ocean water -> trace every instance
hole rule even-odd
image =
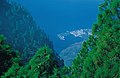
[[[92,24],[96,22],[97,19],[96,19],[98,12],[98,5],[104,0],[13,0],[25,7],[30,13],[33,17],[36,22],[40,27],[40,28],[44,30],[49,37],[50,39],[53,43],[55,51],[59,53],[60,52],[71,44],[75,43],[76,42],[84,40],[80,37],[76,37],[72,35],[68,35],[65,40],[61,40],[58,36],[58,34],[64,33],[68,31],[73,31],[81,29],[90,29],[92,28]]]

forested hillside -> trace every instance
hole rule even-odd
[[[27,61],[34,55],[36,50],[37,50],[37,48],[47,45],[52,49],[53,49],[53,47],[52,43],[48,38],[46,34],[39,28],[35,22],[32,17],[26,9],[25,9],[20,5],[9,0],[0,0],[0,34],[3,34],[6,38],[7,40],[6,41],[15,49],[19,50],[21,54],[23,61]]]
[[[54,53],[52,50],[53,49],[51,49],[46,46],[40,49],[38,49],[38,51],[36,53],[29,62],[30,63],[28,63],[25,65],[24,65],[20,62],[21,58],[19,55],[19,54],[16,50],[15,53],[11,46],[6,43],[5,41],[5,37],[2,35],[0,35],[0,56],[1,54],[0,61],[0,75],[4,75],[0,77],[3,78],[40,78],[38,77],[48,78],[53,72],[54,68],[59,68],[59,66],[58,62],[55,58]]]
[[[2,36],[0,36],[0,54],[5,58],[2,60],[0,59],[1,60],[0,63],[2,65],[0,68],[0,73],[2,74],[1,78],[119,78],[120,76],[120,0],[105,0],[104,3],[100,4],[99,9],[98,17],[96,23],[93,24],[92,29],[92,34],[88,39],[88,40],[83,43],[82,48],[76,58],[74,59],[71,67],[60,67],[58,66],[58,62],[55,60],[54,53],[49,47],[45,46],[37,50],[37,51],[33,57],[31,59],[26,65],[22,65],[20,61],[19,61],[21,57],[11,48],[5,43],[4,42],[4,37]],[[28,47],[31,49],[33,49],[34,48]],[[5,68],[5,71],[1,71],[4,70]]]

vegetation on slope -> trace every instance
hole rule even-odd
[[[53,57],[52,50],[47,47],[44,47],[38,50],[31,60],[30,60],[28,64],[24,66],[19,66],[21,65],[17,62],[15,62],[13,63],[11,68],[9,68],[7,72],[2,76],[0,77],[5,78],[119,78],[120,76],[120,0],[105,0],[105,2],[99,6],[99,9],[100,11],[98,15],[98,19],[96,23],[93,26],[92,30],[92,34],[87,41],[83,43],[82,48],[80,52],[74,60],[72,66],[68,68],[68,67],[59,68],[56,63],[54,63]],[[3,39],[2,36],[1,39]],[[5,61],[3,60],[2,60],[3,62]]]
[[[100,11],[98,15],[98,19],[97,23],[93,25],[93,30],[92,28],[93,33],[92,33],[93,35],[85,42],[86,44],[84,45],[83,43],[83,47],[79,54],[73,62],[72,71],[72,77],[77,78],[111,78],[119,78],[120,76],[120,68],[119,70],[120,64],[120,8],[120,0],[105,0],[105,3],[101,4],[99,7]]]
[[[54,69],[59,69],[60,67],[58,62],[55,58],[57,57],[54,56],[54,52],[51,50],[53,49],[51,49],[46,46],[42,48],[39,48],[35,55],[32,58],[26,65],[21,64],[20,59],[21,61],[21,58],[17,51],[15,52],[14,53],[15,49],[14,51],[6,42],[5,44],[5,37],[2,35],[0,35],[0,57],[1,55],[0,60],[0,74],[1,78],[46,78],[50,77],[53,73]]]
[[[4,78],[47,78],[53,73],[53,69],[56,68],[58,68],[56,63],[54,62],[57,61],[53,59],[54,57],[52,51],[52,50],[47,47],[42,47],[44,48],[38,49],[38,51],[36,53],[29,62],[26,66],[21,66],[17,63],[14,63],[10,69],[5,73],[6,74],[0,77]]]
[[[28,61],[35,53],[35,51],[40,47],[44,47],[42,46],[48,45],[52,50],[53,48],[52,42],[48,39],[47,35],[46,35],[37,25],[30,14],[25,10],[27,9],[25,9],[20,5],[13,2],[9,0],[0,0],[0,34],[2,34],[6,37],[6,41],[15,49],[19,50],[21,54],[21,56],[24,62]]]
[[[5,37],[2,35],[0,35],[0,75],[1,75],[5,72],[11,67],[13,63],[18,62],[19,62],[20,59],[18,53],[17,55],[17,50],[16,52],[10,47],[12,46],[10,46],[6,43],[5,42]]]

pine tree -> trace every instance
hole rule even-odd
[[[2,76],[0,77],[5,78],[49,78],[54,72],[53,73],[55,67],[56,69],[58,68],[55,62],[55,65],[54,62],[56,60],[52,59],[55,57],[53,57],[53,53],[51,49],[47,47],[44,47],[39,49],[38,50],[34,56],[32,58],[27,65],[23,66],[20,66],[20,64],[15,62],[9,70]]]
[[[49,75],[49,78],[70,78],[70,75],[71,71],[70,67],[67,67],[65,66],[61,68],[54,68],[53,73],[50,77]]]
[[[18,72],[20,68],[20,67],[18,63],[14,63],[10,69],[9,67],[9,70],[2,76],[0,77],[3,78],[21,78],[18,76]]]
[[[80,52],[76,58],[73,62],[72,71],[72,77],[77,78],[119,78],[120,76],[120,69],[119,71],[120,63],[120,8],[120,0],[105,0],[105,3],[101,4],[99,7],[100,13],[98,15],[98,19],[97,23],[93,25],[92,34],[93,34],[89,39],[89,40],[85,42],[88,44],[85,44],[86,47],[83,47],[81,51]],[[83,50],[84,48],[86,49],[84,50]],[[84,43],[83,45],[84,46]],[[85,51],[86,50],[88,51]]]
[[[8,45],[5,41],[5,37],[2,35],[0,35],[0,76],[6,72],[9,68],[10,66],[11,68],[12,64],[16,62],[16,63],[20,61],[18,60],[20,60],[18,55],[15,50],[12,49],[10,45]]]
[[[24,66],[26,67],[21,67],[20,71],[17,73],[19,73],[19,77],[24,77],[27,78],[25,77],[30,78],[48,78],[53,72],[54,67],[58,66],[55,64],[54,63],[55,60],[53,59],[54,57],[53,58],[53,53],[51,49],[47,47],[44,47],[39,49],[38,50],[36,53],[29,62],[28,65]]]
[[[71,72],[72,72],[71,78],[79,78],[83,70],[83,65],[84,61],[87,57],[88,53],[94,48],[96,44],[95,43],[95,38],[92,36],[90,36],[88,40],[84,42],[83,41],[82,48],[79,53],[73,61],[71,68]]]

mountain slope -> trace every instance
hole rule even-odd
[[[62,60],[63,58],[64,61],[65,66],[71,66],[72,64],[72,62],[79,52],[81,48],[82,44],[82,42],[76,42],[76,43],[71,45],[65,49],[60,52],[62,53],[59,54]]]
[[[28,61],[35,53],[36,49],[45,45],[48,45],[52,50],[53,48],[53,47],[52,43],[44,32],[44,31],[41,30],[37,25],[30,14],[25,10],[27,9],[25,9],[20,5],[10,1],[4,0],[0,0],[0,34],[2,34],[6,37],[6,41],[15,49],[19,50],[24,61]]]

